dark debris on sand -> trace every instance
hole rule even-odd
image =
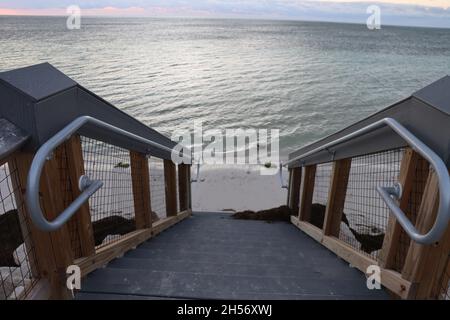
[[[251,220],[260,220],[269,222],[274,221],[285,221],[290,222],[290,217],[294,214],[291,209],[287,206],[280,206],[280,207],[254,212],[256,211],[247,210],[235,213],[231,216],[236,219]]]
[[[247,210],[234,213],[232,217],[236,219],[251,220],[260,220],[268,222],[277,221],[283,221],[290,222],[291,215],[297,215],[287,206],[279,206],[281,207],[258,211]],[[365,252],[369,253],[381,249],[384,237],[384,233],[376,234],[374,235],[361,233],[352,228],[344,212],[342,215],[342,222],[348,226],[353,235],[360,244],[360,249]],[[325,216],[326,206],[318,203],[313,203],[311,207],[311,213],[309,222],[322,230]]]

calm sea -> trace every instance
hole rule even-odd
[[[79,82],[145,123],[170,136],[173,130],[179,128],[191,128],[194,120],[202,120],[205,128],[272,128],[281,130],[281,145],[283,153],[331,133],[392,103],[450,72],[450,29],[434,29],[395,27],[383,27],[378,31],[370,31],[363,25],[275,21],[126,18],[83,18],[81,30],[67,30],[65,18],[33,17],[0,17],[0,71],[48,61]]]

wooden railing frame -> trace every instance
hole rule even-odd
[[[398,245],[401,229],[399,223],[390,215],[382,248],[379,256],[376,260],[358,251],[338,238],[349,175],[351,167],[351,159],[344,159],[333,162],[333,169],[331,174],[328,198],[323,229],[318,228],[308,222],[311,208],[315,179],[316,165],[310,165],[303,168],[304,172],[301,186],[294,186],[290,183],[289,188],[301,189],[298,217],[292,215],[291,222],[298,228],[361,271],[365,274],[369,265],[377,265],[381,269],[381,284],[397,296],[404,299],[435,299],[441,295],[442,284],[448,280],[444,275],[450,263],[448,257],[450,250],[450,225],[441,242],[433,245],[420,245],[411,240],[402,272],[393,270],[393,261],[398,249]],[[425,232],[430,228],[435,219],[439,199],[437,178],[433,171],[419,170],[420,173],[428,176],[417,217],[416,226],[420,231]],[[406,212],[414,179],[420,179],[424,177],[416,177],[417,167],[424,161],[422,157],[410,148],[406,148],[402,160],[398,179],[403,187],[402,197],[399,201],[400,208]],[[294,191],[288,190],[288,205],[290,205]],[[295,175],[291,168],[290,176]]]
[[[300,198],[298,217],[300,221],[310,221],[310,214],[313,197],[314,188],[316,171],[316,165],[305,166],[304,171],[301,181],[302,181],[302,185],[300,188],[301,191]]]
[[[323,234],[338,237],[342,218],[346,194],[347,187],[351,165],[351,159],[344,159],[333,162],[332,169],[326,209],[323,228]]]
[[[123,235],[119,240],[96,249],[94,238],[89,203],[84,204],[75,214],[69,222],[75,228],[78,235],[75,239],[71,239],[67,224],[55,232],[42,232],[31,223],[27,223],[26,227],[30,230],[30,240],[36,256],[36,261],[30,261],[36,281],[33,287],[23,299],[72,299],[72,292],[67,289],[66,282],[67,277],[66,270],[69,265],[78,265],[83,276],[104,265],[191,215],[191,201],[190,165],[180,165],[178,171],[178,185],[177,187],[176,165],[169,160],[164,160],[165,195],[167,212],[167,217],[156,221],[152,221],[151,195],[148,159],[145,155],[130,150],[131,174],[136,225],[136,231]],[[63,211],[64,207],[63,199],[74,199],[79,195],[78,182],[79,177],[85,173],[81,142],[79,135],[74,135],[63,144],[55,150],[53,157],[46,162],[40,184],[41,203],[47,219],[51,220],[55,218],[52,214]],[[17,203],[24,203],[25,189],[29,168],[33,159],[34,154],[18,151],[9,157],[11,161],[7,161],[11,168],[17,175],[17,181],[22,187],[15,186],[13,190],[21,190],[15,193]],[[22,221],[31,221],[27,211],[17,208]],[[61,180],[61,174],[66,174],[70,183],[70,188],[63,188]],[[73,244],[81,249],[80,256],[76,256],[73,248]],[[178,207],[177,200],[177,189],[180,202]],[[67,160],[66,167],[61,162]],[[72,194],[62,194],[68,191]]]
[[[298,212],[299,208],[300,194],[300,188],[302,173],[302,168],[300,167],[296,167],[289,171],[288,197],[287,201],[288,205],[292,212]]]
[[[52,299],[67,299],[72,297],[66,286],[66,270],[69,265],[73,263],[74,258],[69,233],[66,225],[58,231],[49,233],[41,231],[35,227],[32,223],[29,222],[30,234],[34,247],[40,279],[47,279],[49,283],[47,296]],[[63,199],[66,196],[60,193],[64,190],[61,185],[61,180],[58,168],[58,163],[61,159],[60,149],[55,154],[53,158],[49,159],[45,165],[40,183],[40,188],[41,202],[47,219],[53,219],[52,213],[59,212],[63,209]],[[11,163],[22,188],[20,197],[24,197],[26,181],[28,173],[34,155],[27,153],[17,152],[13,155],[14,159]],[[29,217],[26,221],[31,221]],[[28,216],[28,212],[24,213]]]
[[[81,193],[79,189],[78,182],[79,177],[85,175],[84,161],[83,157],[81,139],[79,135],[74,135],[64,144],[66,151],[68,166],[67,168],[70,180],[72,195],[70,198],[72,200],[76,199]],[[95,254],[95,245],[94,234],[91,219],[91,214],[89,205],[86,201],[80,208],[77,213],[70,219],[75,222],[78,235],[78,238],[71,240],[74,241],[79,241],[79,244],[81,256],[89,256]]]
[[[178,167],[178,185],[179,211],[185,211],[191,209],[191,205],[190,201],[191,195],[190,184],[191,186],[190,179],[190,165],[184,164],[179,164]]]
[[[165,187],[166,213],[167,217],[174,216],[178,213],[177,195],[177,183],[176,179],[177,179],[176,165],[170,160],[164,160],[164,169]]]
[[[132,178],[133,197],[135,213],[136,230],[152,228],[152,215],[150,183],[150,177],[148,159],[146,155],[134,151],[130,151],[131,174]]]

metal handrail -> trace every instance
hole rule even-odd
[[[391,118],[384,118],[367,126],[340,138],[325,144],[287,161],[283,165],[287,165],[305,158],[316,153],[358,137],[383,127],[388,126],[407,142],[408,145],[426,159],[431,165],[437,174],[439,189],[439,207],[435,222],[431,228],[427,233],[422,234],[418,231],[405,214],[398,206],[394,198],[400,198],[402,189],[397,186],[391,187],[377,187],[377,191],[383,200],[411,239],[422,244],[431,244],[437,242],[441,238],[445,231],[450,220],[450,178],[448,170],[445,164],[438,155],[397,121]]]
[[[38,228],[44,231],[53,231],[58,229],[66,223],[75,213],[104,183],[99,180],[92,180],[85,176],[81,176],[79,182],[79,186],[81,193],[69,206],[52,221],[48,221],[44,216],[41,209],[39,198],[39,187],[40,177],[46,160],[50,158],[53,150],[69,138],[85,125],[89,124],[119,135],[124,136],[138,142],[172,153],[172,149],[158,143],[134,134],[92,117],[88,116],[80,116],[71,122],[41,146],[35,155],[28,174],[27,185],[26,200],[30,213],[31,219]],[[186,163],[190,163],[191,158],[183,157]]]

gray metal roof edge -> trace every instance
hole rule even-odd
[[[15,86],[6,81],[1,78],[0,79],[0,83],[4,85],[4,86],[8,88],[25,97],[29,97],[33,102],[39,101],[32,97],[25,92],[21,90]]]
[[[428,106],[446,115],[449,115],[450,117],[450,112],[447,112],[447,111],[437,107],[433,105],[425,100],[420,98],[420,97],[412,95],[411,98],[414,99],[415,99]]]
[[[36,64],[24,67],[0,72],[0,82],[10,88],[24,96],[29,97],[33,102],[40,101],[47,99],[60,93],[68,89],[75,87],[78,83],[54,66],[48,62],[44,62],[42,63]],[[57,72],[69,79],[73,84],[69,86],[64,87],[50,94],[37,98],[33,96],[25,91],[14,85],[2,77],[2,75],[11,72],[19,72],[26,69],[36,68],[42,66],[47,66],[53,69]]]
[[[430,100],[429,102],[424,96],[429,91],[431,92],[438,87],[443,83],[450,84],[450,75],[446,75],[428,85],[414,92],[411,96],[431,107],[440,111],[445,114],[450,115],[450,102],[446,107],[442,105],[438,105],[438,101],[433,101],[437,104],[433,104]],[[450,88],[449,86],[449,90],[450,92]]]
[[[159,135],[165,139],[167,139],[167,143],[172,145],[169,147],[173,147],[176,143],[168,137],[165,135],[147,125],[143,123],[137,119],[119,108],[118,108],[111,103],[106,100],[93,92],[85,87],[78,83],[77,82],[77,87],[97,99],[111,107],[114,108],[121,113],[132,120],[132,121],[136,122],[136,124],[140,126],[144,126],[145,128],[154,132]]]
[[[288,154],[288,160],[295,156],[299,156],[303,153],[305,153],[311,149],[315,146],[319,146],[322,142],[334,136],[339,136],[343,132],[354,127],[363,122],[373,117],[375,117],[379,114],[397,106],[402,103],[413,98],[413,96],[408,97],[394,103],[387,107],[373,113],[368,116],[357,121],[348,126],[345,127],[333,133],[323,137],[296,150]]]

